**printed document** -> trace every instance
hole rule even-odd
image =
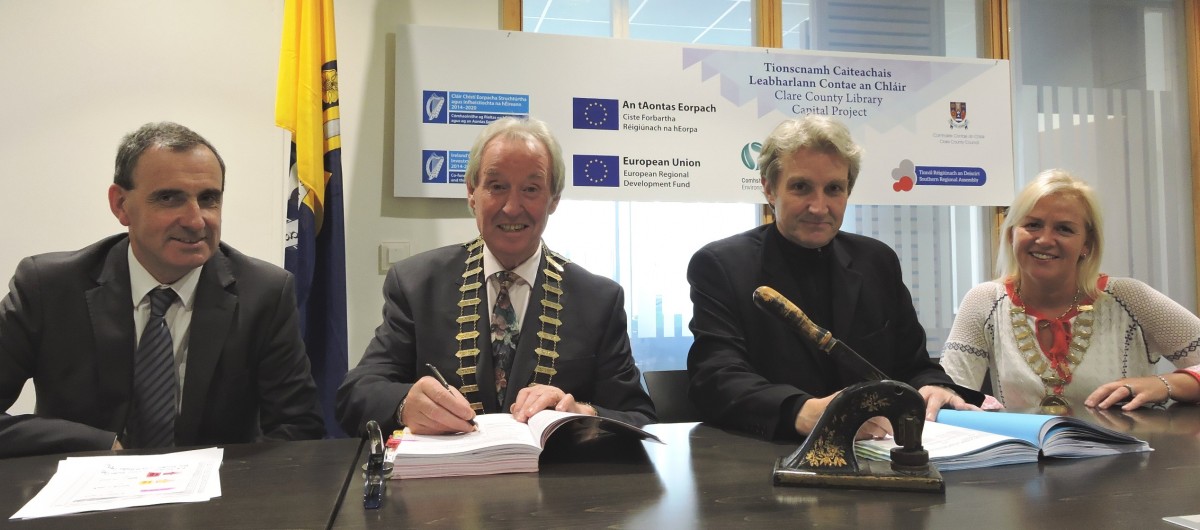
[[[126,456],[71,457],[60,461],[56,473],[37,495],[10,518],[23,519],[159,504],[206,501],[221,495],[219,470],[223,457],[223,448],[209,448],[158,455]]]

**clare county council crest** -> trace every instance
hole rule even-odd
[[[949,125],[951,129],[963,128],[964,129],[968,128],[969,122],[966,117],[967,113],[966,102],[950,102],[950,116]]]

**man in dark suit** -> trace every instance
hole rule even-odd
[[[0,411],[12,406],[26,380],[33,378],[37,408],[33,415],[0,415],[0,457],[128,447],[157,447],[321,438],[325,431],[301,338],[291,275],[278,267],[247,256],[219,241],[225,165],[211,144],[191,130],[173,123],[152,123],[126,136],[118,150],[114,183],[108,191],[110,209],[129,233],[109,237],[80,250],[32,256],[21,261],[0,306]],[[141,352],[154,350],[148,336],[155,327],[166,345],[159,348],[163,378],[146,391]],[[160,404],[166,417],[154,420],[165,437],[154,443],[145,413]],[[150,306],[155,290],[165,296],[160,315]]]
[[[361,432],[367,420],[377,420],[385,432],[404,426],[423,434],[471,431],[475,413],[511,412],[519,422],[544,409],[612,417],[638,426],[655,420],[653,405],[643,389],[631,355],[622,290],[615,282],[592,274],[542,245],[541,235],[560,198],[565,170],[560,148],[544,124],[538,120],[506,118],[489,124],[481,133],[470,152],[466,172],[468,203],[476,218],[481,237],[470,242],[428,251],[398,263],[389,270],[384,287],[383,321],[358,366],[348,373],[338,392],[337,415],[346,432]],[[427,363],[447,377],[448,389],[432,375]]]
[[[862,379],[841,367],[781,321],[758,310],[751,295],[760,286],[771,286],[798,306],[818,325],[828,330],[891,378],[910,383],[926,399],[928,419],[934,418],[939,407],[973,408],[961,395],[979,404],[983,396],[957,386],[928,355],[924,330],[918,321],[895,251],[878,240],[840,231],[843,214],[860,167],[861,151],[842,124],[821,115],[783,122],[764,142],[759,162],[763,190],[776,218],[775,222],[706,245],[693,256],[687,272],[695,311],[690,326],[695,338],[687,360],[691,383],[689,396],[708,421],[768,438],[792,438],[809,433],[836,393]],[[860,437],[881,436],[891,431],[887,420],[875,417],[860,429]]]

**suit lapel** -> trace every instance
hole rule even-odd
[[[799,285],[796,281],[794,273],[787,268],[787,262],[783,254],[783,250],[775,243],[778,239],[782,244],[783,238],[778,234],[764,233],[760,261],[762,268],[761,274],[765,280],[761,284],[770,286],[797,305],[802,307],[805,301],[801,297]],[[776,318],[767,314],[762,313],[763,318]],[[767,230],[775,231],[777,230],[772,224]],[[747,298],[751,295],[747,293]]]
[[[132,400],[133,357],[136,346],[128,258],[128,240],[115,244],[109,251],[102,268],[96,280],[98,285],[85,293],[95,345],[97,374],[101,402],[115,404],[113,415],[109,418],[108,429],[118,433],[123,432]]]
[[[835,337],[847,338],[851,336],[856,311],[862,284],[862,274],[852,268],[853,262],[852,258],[839,241],[836,236],[831,245],[834,256],[834,265],[831,275],[833,294],[833,332]]]
[[[196,289],[188,346],[183,399],[180,414],[176,422],[176,439],[185,444],[195,439],[198,434],[207,396],[207,391],[211,386],[213,375],[220,358],[224,341],[232,324],[239,298],[230,290],[235,281],[229,262],[222,253],[218,253],[203,267]]]

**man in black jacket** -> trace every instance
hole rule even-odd
[[[759,162],[763,191],[775,214],[776,222],[706,245],[693,256],[687,272],[695,311],[690,326],[696,339],[689,353],[690,397],[708,421],[770,439],[807,435],[837,392],[861,379],[838,365],[778,319],[762,313],[753,303],[751,295],[758,286],[771,286],[800,307],[818,325],[829,331],[890,377],[913,385],[927,401],[927,417],[933,420],[939,407],[973,408],[961,395],[978,404],[983,396],[957,386],[928,355],[924,330],[918,320],[894,250],[874,239],[840,231],[843,215],[860,166],[861,148],[854,143],[844,125],[821,115],[781,123],[764,143]],[[874,418],[860,430],[860,436],[880,436],[891,431],[883,418]]]
[[[129,233],[112,236],[77,251],[35,255],[20,262],[0,306],[0,411],[9,409],[27,380],[32,379],[37,393],[35,414],[14,416],[0,414],[0,457],[130,447],[158,447],[322,438],[324,426],[299,329],[293,279],[284,269],[244,255],[219,241],[225,165],[211,144],[193,131],[173,123],[151,123],[126,136],[118,150],[114,182],[107,193],[112,212]],[[141,391],[139,337],[156,324],[170,330],[167,346],[158,349],[162,376],[157,392]],[[144,412],[163,402],[162,437],[152,443],[138,419],[146,423]],[[151,315],[152,291],[163,291],[170,299],[162,316]]]

